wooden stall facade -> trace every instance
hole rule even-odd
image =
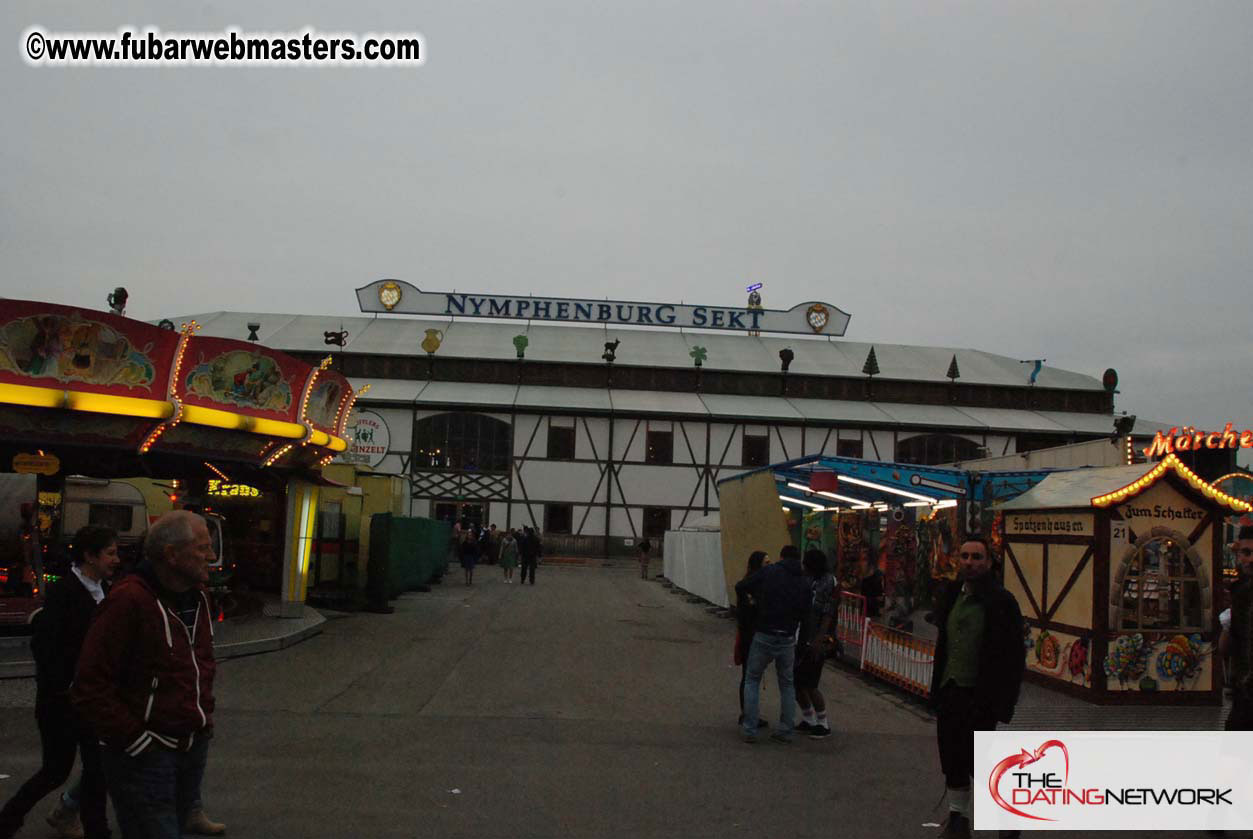
[[[1221,672],[1212,661],[1218,636],[1216,587],[1221,579],[1223,517],[1251,510],[1248,504],[1218,491],[1170,456],[1158,464],[1069,471],[1052,475],[1023,495],[1003,505],[1004,585],[1018,600],[1025,619],[1028,675],[1033,681],[1100,703],[1215,704],[1221,703]]]

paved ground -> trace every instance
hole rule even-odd
[[[220,666],[218,728],[205,789],[211,815],[228,823],[232,837],[587,837],[927,837],[938,832],[922,825],[942,820],[936,803],[942,791],[931,723],[923,711],[886,689],[833,670],[824,678],[838,734],[826,742],[742,744],[734,727],[738,670],[730,665],[732,625],[628,569],[540,567],[538,586],[503,585],[493,567],[481,568],[473,589],[450,578],[430,593],[402,597],[394,614],[332,617],[320,635],[280,652],[226,661]],[[38,744],[30,714],[34,686],[21,679],[0,681],[0,776],[0,797],[36,766]],[[777,717],[777,692],[768,690],[764,710]],[[35,822],[21,836],[47,835]]]

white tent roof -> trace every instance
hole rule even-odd
[[[1002,505],[998,509],[1007,511],[1090,507],[1092,498],[1117,490],[1135,481],[1153,469],[1156,463],[1128,466],[1078,469],[1049,475],[1029,491]]]
[[[817,338],[718,334],[666,329],[610,329],[525,322],[476,321],[388,316],[295,315],[274,313],[212,312],[194,315],[204,336],[247,339],[249,321],[261,324],[258,334],[262,344],[285,351],[324,352],[336,349],[325,345],[323,332],[346,329],[349,333],[345,350],[357,353],[392,354],[424,354],[418,345],[428,328],[444,332],[440,356],[503,360],[515,358],[512,336],[524,333],[530,338],[525,358],[540,361],[580,361],[599,365],[604,342],[621,338],[617,359],[620,364],[690,368],[690,349],[697,345],[707,348],[706,369],[754,372],[779,372],[778,350],[788,346],[796,354],[790,370],[801,374],[859,376],[871,343]],[[975,349],[920,346],[874,342],[881,378],[944,382],[951,358],[956,354],[962,383],[1025,387],[1032,367],[1016,359]],[[1037,387],[1101,391],[1101,381],[1093,376],[1045,366],[1037,377]],[[178,323],[189,318],[170,318]]]

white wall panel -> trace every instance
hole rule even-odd
[[[770,459],[772,463],[798,458],[803,454],[801,443],[801,429],[797,427],[777,427],[777,433],[772,432],[771,437]]]
[[[701,478],[694,467],[642,465],[627,465],[620,468],[619,483],[627,504],[642,506],[686,506]],[[614,493],[614,503],[621,503],[617,484]],[[698,492],[697,500],[704,496]]]
[[[866,438],[863,450],[864,459],[872,460],[891,461],[895,458],[895,447],[893,432],[889,430],[876,430],[866,430]]]
[[[646,422],[640,422],[637,429],[637,419],[615,419],[613,432],[614,438],[614,458],[619,461],[626,460],[642,461],[645,457],[646,447]]]
[[[633,533],[631,524],[634,524],[634,536],[638,539],[642,528],[642,514],[640,508],[634,507],[629,509],[615,508],[611,515],[611,537],[630,537]]]
[[[609,421],[603,418],[580,418],[576,427],[576,457],[580,459],[598,459],[603,461],[608,458],[608,443]]]
[[[726,451],[724,464],[737,468],[742,462],[742,433],[734,424],[716,423],[711,425],[710,462],[715,465],[722,461],[724,448]]]
[[[574,513],[573,528],[578,535],[591,536],[603,536],[605,525],[605,508],[585,505],[581,506],[576,505]]]
[[[987,445],[989,457],[994,457],[1013,454],[1017,454],[1016,437],[1012,435],[988,435],[988,441]]]
[[[515,418],[513,437],[514,456],[522,456],[526,451],[529,442],[531,447],[528,456],[537,456],[542,457],[546,455],[547,438],[545,429],[540,427],[542,418],[537,416],[519,415]],[[534,442],[531,441],[532,432],[536,432]]]
[[[384,408],[369,408],[369,410],[381,416],[387,425],[390,439],[389,450],[408,453],[412,446],[412,409]]]
[[[673,459],[675,463],[691,464],[704,462],[706,437],[706,423],[699,421],[674,421],[674,433]]]
[[[543,505],[531,505],[528,512],[528,505],[521,503],[516,502],[510,505],[511,526],[520,529],[525,526],[543,527]],[[533,522],[530,514],[534,514],[534,522]]]
[[[537,501],[568,502],[585,502],[591,499],[604,500],[604,482],[596,489],[601,473],[597,464],[561,461],[527,460],[519,472],[528,498]],[[515,499],[522,498],[522,488],[515,477],[513,494]]]
[[[407,476],[404,465],[407,460],[408,452],[404,452],[406,461],[402,461],[401,453],[395,453],[386,455],[380,463],[373,471],[378,474],[387,474]]]

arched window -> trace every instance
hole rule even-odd
[[[509,472],[512,440],[511,427],[508,423],[482,414],[464,413],[446,413],[424,418],[416,422],[414,434],[414,469],[420,470],[483,472]]]
[[[975,459],[983,456],[983,449],[977,444],[965,438],[943,433],[933,433],[914,436],[897,442],[896,451],[896,462],[903,463],[925,465],[935,465]]]
[[[1186,545],[1172,537],[1154,537],[1137,544],[1131,557],[1126,561],[1121,590],[1121,630],[1164,631],[1205,631],[1200,581],[1197,569],[1188,554]]]

